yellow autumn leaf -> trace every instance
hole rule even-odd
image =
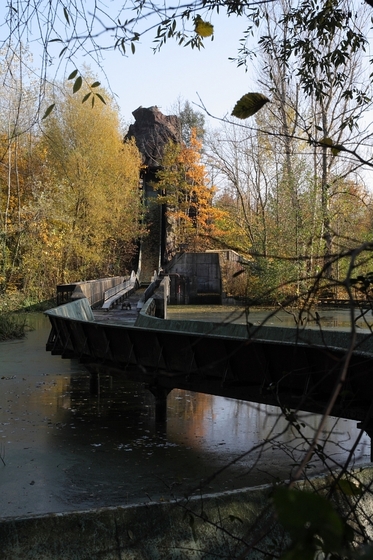
[[[328,137],[326,137],[322,139],[321,138],[320,143],[323,145],[325,145],[331,148],[331,151],[334,156],[337,156],[340,152],[341,150],[335,145],[333,143],[332,139]]]
[[[213,25],[210,23],[203,20],[202,19],[198,14],[195,19],[195,33],[202,37],[208,37],[212,35],[213,35],[214,29]]]
[[[333,145],[333,142],[331,138],[326,137],[322,139],[321,138],[320,143],[326,145],[330,147]]]

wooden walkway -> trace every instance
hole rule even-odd
[[[101,321],[96,310],[95,315],[99,320],[82,320],[68,314],[68,303],[63,309],[59,308],[46,312],[50,319],[55,336],[47,349],[66,358],[79,357],[92,374],[116,375],[148,384],[153,393],[165,395],[174,388],[184,389],[232,398],[318,413],[323,412],[335,387],[345,363],[347,348],[323,343],[310,343],[303,341],[301,336],[295,342],[273,339],[266,339],[247,330],[244,338],[231,332],[224,334],[218,330],[206,333],[192,331],[193,322],[189,322],[189,330],[176,330],[170,321],[155,320],[155,325],[133,326],[136,309],[101,312]],[[347,372],[343,390],[332,408],[331,415],[369,423],[373,398],[373,352],[353,351],[347,366]],[[81,301],[74,306],[85,304]]]
[[[115,306],[121,305],[121,307],[127,308],[131,308],[131,304],[129,301],[129,296],[135,291],[138,284],[136,274],[132,271],[130,278],[119,284],[114,286],[104,292],[104,300],[102,308],[108,310]]]
[[[140,289],[128,296],[125,301],[130,304],[130,308],[125,309],[120,305],[106,309],[107,308],[101,308],[93,309],[93,314],[96,322],[124,325],[134,325],[136,321],[139,311],[138,305],[145,291]]]

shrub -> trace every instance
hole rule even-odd
[[[8,340],[15,338],[21,338],[25,336],[26,324],[26,318],[23,316],[18,316],[11,314],[4,314],[0,316],[0,341]]]

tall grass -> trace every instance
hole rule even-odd
[[[48,309],[52,308],[56,306],[56,298],[51,298],[50,300],[42,301],[41,302],[26,296],[21,292],[9,292],[11,293],[1,294],[0,292],[0,316],[8,314],[14,312],[24,311],[37,312],[42,312]]]
[[[16,338],[22,338],[25,336],[26,328],[26,316],[19,316],[12,314],[0,314],[0,341],[8,340]]]

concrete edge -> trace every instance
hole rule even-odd
[[[209,495],[204,495],[182,500],[159,503],[152,502],[138,505],[102,508],[94,510],[0,519],[0,548],[3,560],[126,560],[190,559],[208,559],[225,557],[234,558],[245,550],[245,542],[256,538],[271,519],[270,536],[266,537],[268,541],[281,532],[271,518],[271,500],[272,484]],[[373,516],[373,501],[369,493],[358,497],[357,513],[363,522]],[[303,489],[322,489],[327,487],[331,480],[329,476],[318,476],[309,481],[300,481],[297,486]],[[353,476],[367,486],[371,485],[373,478],[373,466],[364,466],[354,471]],[[254,551],[244,558],[263,558]],[[266,543],[265,539],[261,546],[262,550]]]

